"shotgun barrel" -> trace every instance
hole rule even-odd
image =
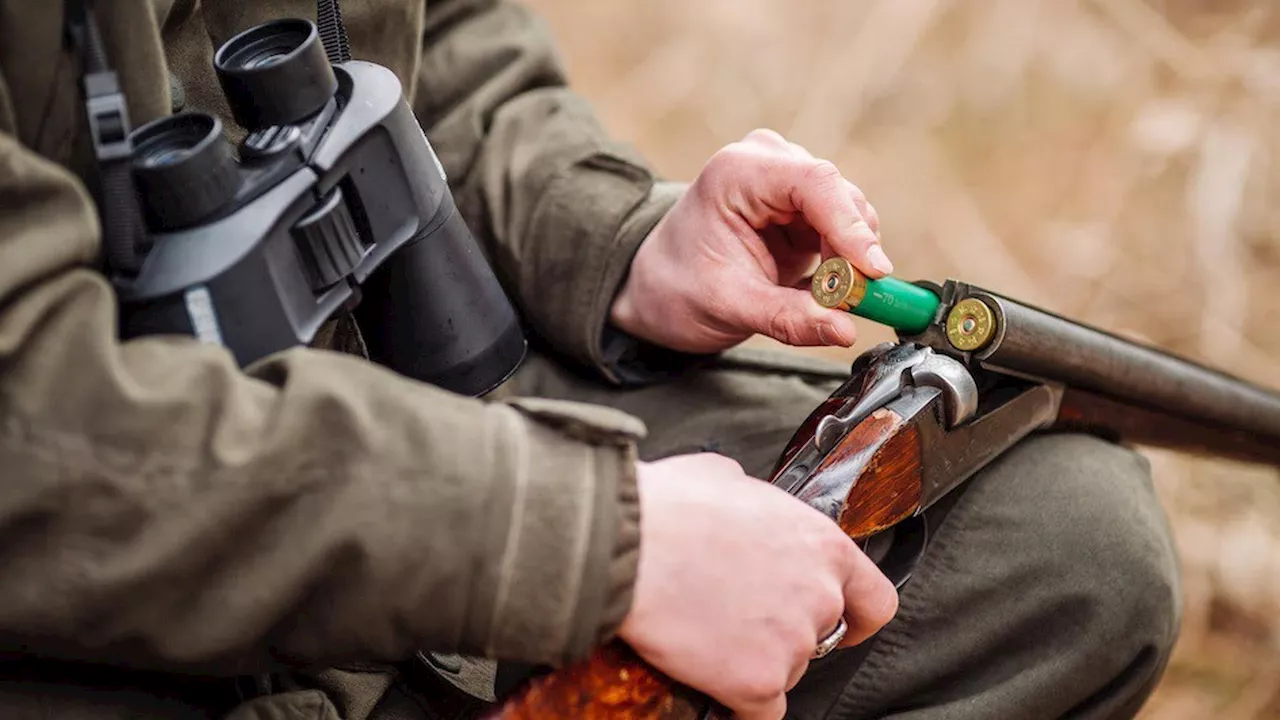
[[[1280,395],[1275,391],[1160,350],[963,283],[948,281],[941,290],[942,301],[936,322],[915,340],[990,370],[1061,384],[1106,397],[1137,409],[1153,411],[1227,431],[1252,435],[1254,441],[1280,445]],[[992,328],[979,347],[968,351],[956,347],[956,311],[972,308],[974,301],[982,303],[992,316]]]
[[[914,283],[910,294],[898,288],[905,284],[890,277],[869,282],[844,258],[832,258],[822,264],[813,278],[813,296],[821,303],[880,321],[859,307],[870,286],[892,296],[878,303],[929,307],[918,295],[924,289],[936,297],[932,320],[923,328],[894,321],[885,323],[895,328],[901,341],[923,344],[975,367],[1065,386],[1113,401],[1113,406],[1174,418],[1257,444],[1280,446],[1280,393],[1187,359],[963,282],[948,279],[942,286],[927,282]]]

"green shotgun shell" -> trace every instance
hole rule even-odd
[[[811,287],[812,296],[824,307],[840,309],[885,325],[907,334],[916,334],[924,331],[933,321],[941,300],[927,289],[890,276],[875,280],[871,280],[854,268],[848,260],[840,257],[833,257],[822,263],[814,274]]]

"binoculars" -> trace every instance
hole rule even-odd
[[[241,366],[288,347],[310,343],[320,326],[340,309],[353,309],[372,360],[404,375],[463,394],[482,395],[513,373],[527,351],[517,313],[455,206],[445,173],[403,95],[399,79],[385,67],[362,61],[330,62],[315,24],[305,19],[283,19],[252,27],[227,41],[214,53],[214,69],[235,121],[249,133],[235,148],[216,116],[186,111],[150,122],[132,132],[131,173],[146,231],[145,254],[136,272],[112,277],[121,305],[121,335],[184,334],[229,348]]]

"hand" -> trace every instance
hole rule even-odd
[[[781,720],[786,710],[785,694],[802,676],[816,647],[844,616],[850,628],[841,646],[860,644],[896,614],[898,597],[893,585],[833,521],[778,488],[747,476],[734,460],[710,453],[681,456],[639,465],[642,545],[632,607],[618,633],[646,661],[676,680],[708,694],[746,720]]]
[[[714,154],[687,191],[638,248],[626,282],[611,308],[611,323],[630,334],[665,347],[692,353],[719,352],[760,332],[790,345],[853,345],[857,329],[850,314],[821,307],[809,294],[807,279],[821,260],[839,254],[873,279],[890,273],[894,268],[880,246],[877,215],[860,190],[841,175],[838,169],[771,131],[759,130]]]

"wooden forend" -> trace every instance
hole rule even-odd
[[[922,462],[919,432],[916,427],[891,410],[882,408],[875,411],[843,438],[815,470],[809,485],[813,490],[801,494],[802,498],[810,492],[823,492],[826,487],[853,484],[849,489],[839,488],[845,500],[838,519],[839,526],[853,539],[862,539],[892,526],[914,514],[919,507],[922,494]]]

